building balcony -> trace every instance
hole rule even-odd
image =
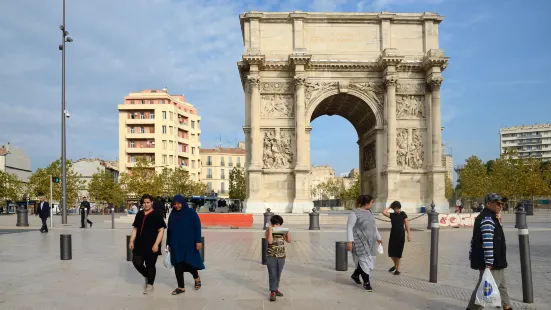
[[[124,104],[122,105],[118,105],[118,110],[121,111],[154,111],[157,105],[145,104]]]
[[[155,123],[155,119],[145,118],[143,119],[137,118],[133,119],[126,119],[125,124],[130,125],[154,125]]]
[[[127,133],[126,135],[126,139],[154,139],[155,137],[155,133]]]
[[[138,147],[132,148],[128,147],[126,150],[126,153],[131,154],[154,153],[155,153],[155,149],[154,147],[146,148],[136,148]]]
[[[189,144],[190,140],[189,142],[189,138],[185,138],[180,136],[178,136],[178,142],[180,142],[184,143]]]
[[[517,145],[540,145],[542,144],[542,140],[540,139],[536,140],[525,140],[519,141],[518,140]]]
[[[207,178],[206,176],[207,179],[212,179],[212,175],[207,174]]]

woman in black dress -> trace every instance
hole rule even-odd
[[[389,272],[394,272],[394,275],[400,275],[400,260],[401,260],[405,242],[405,231],[407,231],[407,240],[411,242],[410,228],[407,215],[405,212],[401,211],[401,205],[399,201],[394,201],[390,206],[383,211],[383,215],[391,219],[391,230],[388,249],[388,254],[394,263],[394,266],[389,269]],[[393,213],[388,212],[393,209]]]

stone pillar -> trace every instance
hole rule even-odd
[[[387,137],[388,155],[387,164],[388,168],[397,168],[396,159],[396,87],[398,80],[397,76],[393,74],[388,76],[388,73],[385,77],[386,92],[387,100]]]
[[[249,85],[250,97],[250,120],[251,152],[251,161],[249,169],[262,169],[261,160],[261,148],[257,147],[262,145],[260,129],[260,91],[259,87],[260,83],[260,77],[257,75],[248,75],[247,80]]]
[[[432,142],[432,162],[433,168],[437,168],[442,167],[442,153],[441,148],[442,143],[441,132],[441,120],[440,97],[440,87],[443,80],[442,76],[430,76],[427,81],[430,86],[431,92],[431,120]]]
[[[295,117],[296,121],[295,125],[296,135],[296,162],[295,169],[307,169],[308,167],[305,159],[306,155],[306,151],[307,145],[305,139],[306,134],[305,119],[305,86],[306,78],[302,75],[296,75],[295,78]]]

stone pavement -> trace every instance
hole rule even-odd
[[[263,235],[260,230],[235,230],[205,229],[207,270],[201,272],[203,287],[200,291],[193,291],[191,275],[187,274],[188,291],[183,295],[169,296],[176,285],[172,270],[166,270],[159,260],[155,294],[144,297],[141,292],[142,278],[125,259],[125,235],[129,233],[130,228],[107,229],[111,223],[103,223],[98,216],[94,227],[88,230],[76,229],[75,225],[64,228],[55,228],[47,235],[35,231],[0,235],[0,309],[152,309],[176,309],[186,305],[188,309],[335,309],[342,306],[348,309],[365,309],[368,302],[371,309],[464,309],[478,274],[468,268],[468,248],[471,229],[441,229],[439,284],[428,283],[428,256],[430,233],[420,230],[413,231],[413,242],[406,244],[402,276],[394,276],[386,272],[391,263],[385,255],[379,256],[373,282],[375,292],[367,293],[349,279],[353,266],[349,257],[349,272],[334,271],[334,242],[344,240],[344,230],[323,230],[319,232],[310,232],[298,229],[293,230],[294,242],[288,246],[288,260],[283,274],[281,288],[285,296],[272,304],[268,300],[266,267],[260,264],[260,241]],[[507,231],[510,266],[507,274],[515,309],[547,309],[542,305],[551,303],[551,242],[548,231],[531,232],[532,259],[536,304],[525,307],[518,302],[522,297],[517,237],[515,231]],[[59,261],[59,233],[71,233],[73,240],[73,261]],[[388,229],[382,226],[383,239],[388,240]],[[70,223],[78,223],[78,217],[69,217]],[[5,218],[0,217],[0,226],[4,226]]]

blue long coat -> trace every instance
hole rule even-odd
[[[167,244],[170,248],[171,262],[174,265],[178,263],[183,262],[194,267],[198,270],[202,270],[205,269],[200,253],[196,248],[196,243],[201,243],[201,224],[198,214],[185,204],[180,211],[173,209],[168,219],[167,240]]]

